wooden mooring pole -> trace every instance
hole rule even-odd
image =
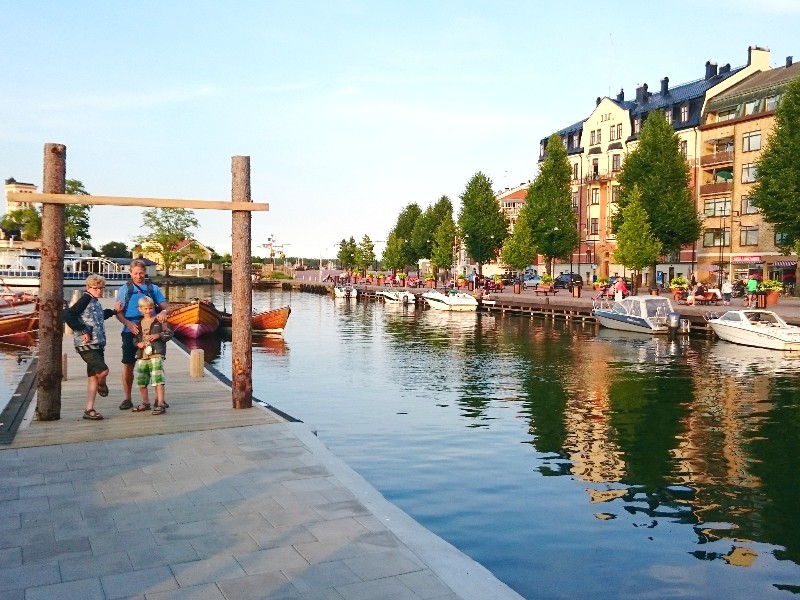
[[[232,215],[232,305],[237,308],[232,313],[232,405],[234,409],[251,408],[253,392],[252,379],[252,320],[251,237],[251,212],[233,210]],[[245,156],[233,156],[232,161],[232,202],[251,202],[250,158]]]
[[[43,421],[60,420],[62,367],[61,355],[62,351],[63,329],[62,311],[64,302],[63,289],[64,231],[65,207],[58,204],[42,204],[41,260],[40,269],[39,344],[36,419]],[[44,149],[43,193],[65,194],[66,172],[66,145],[47,143]]]

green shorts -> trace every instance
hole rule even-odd
[[[136,363],[135,372],[137,386],[141,388],[149,385],[156,386],[165,384],[165,377],[163,367],[163,356],[154,356],[152,357],[139,359]]]

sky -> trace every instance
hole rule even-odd
[[[289,257],[335,257],[338,240],[370,236],[379,255],[400,211],[412,201],[424,209],[446,194],[458,215],[460,195],[475,172],[484,172],[498,190],[528,182],[536,177],[539,140],[590,115],[598,96],[615,96],[622,88],[629,99],[642,82],[656,90],[665,75],[673,86],[702,78],[707,60],[736,67],[746,64],[748,46],[769,47],[772,67],[782,66],[788,54],[800,60],[800,2],[793,0],[674,1],[654,6],[614,0],[547,3],[522,0],[234,0],[222,1],[12,0],[3,5],[4,26],[0,41],[0,176],[42,187],[43,145],[56,142],[67,146],[67,178],[80,180],[90,195],[231,200],[231,157],[250,156],[252,200],[270,204],[269,212],[253,213],[253,255],[264,256],[271,236]],[[97,248],[111,240],[127,243],[142,233],[141,208],[98,206],[91,209],[91,243]],[[195,238],[221,254],[231,249],[231,214],[223,211],[198,210]]]

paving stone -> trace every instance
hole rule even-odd
[[[86,579],[36,587],[26,590],[25,596],[26,600],[60,600],[69,599],[92,600],[105,600],[105,596],[99,579],[95,578]]]
[[[290,597],[294,594],[298,594],[298,590],[293,586],[283,574],[277,573],[266,573],[221,581],[216,584],[228,600],[263,600],[267,598],[274,600]],[[310,598],[306,594],[302,598]]]
[[[248,575],[281,571],[284,570],[306,567],[310,564],[291,546],[286,546],[277,548],[261,550],[254,552],[234,555],[237,561]]]
[[[23,565],[16,567],[11,567],[0,570],[0,591],[23,589],[31,587],[52,584],[61,582],[61,578],[59,570],[58,563],[54,561],[51,563],[44,563]]]
[[[0,548],[5,548],[23,546],[27,546],[35,544],[52,542],[55,540],[52,526],[45,525],[27,528],[21,528],[10,530],[0,530]]]
[[[128,573],[109,575],[101,577],[102,586],[108,600],[126,598],[139,594],[146,594],[177,589],[178,584],[170,569],[166,567],[153,568],[135,571]]]
[[[134,569],[139,570],[159,566],[167,566],[172,564],[188,562],[201,559],[196,551],[188,541],[181,541],[164,544],[153,547],[128,550],[127,554]]]
[[[237,533],[229,532],[227,533],[217,533],[210,535],[200,536],[191,540],[191,543],[201,558],[207,558],[218,554],[229,555],[250,552],[257,550],[260,546],[246,533]]]
[[[450,595],[456,600],[455,594],[433,573],[428,569],[417,571],[400,575],[397,577],[401,582],[417,594],[421,599],[426,600],[440,599]]]
[[[80,556],[59,559],[59,563],[63,581],[69,581],[120,573],[130,572],[134,569],[127,553],[123,552],[112,552],[98,555]]]
[[[284,573],[295,588],[301,592],[340,586],[362,581],[343,561],[335,561],[314,564],[306,568],[285,570]]]
[[[96,554],[119,551],[129,551],[134,549],[151,548],[156,546],[156,541],[152,532],[148,529],[141,529],[131,531],[110,533],[93,536],[89,538],[92,547],[92,551]]]
[[[174,590],[147,594],[147,600],[226,600],[223,594],[217,585],[212,583],[195,586],[184,587]]]
[[[84,537],[82,538],[76,538],[39,543],[23,546],[23,563],[31,563],[55,558],[58,559],[75,554],[82,554],[91,553],[91,548],[88,538]]]
[[[11,548],[0,549],[0,569],[3,569],[22,565],[22,547],[13,547]]]
[[[392,577],[388,578],[337,586],[336,589],[346,600],[420,600],[419,596],[406,586],[397,578]]]
[[[215,557],[190,562],[171,565],[171,570],[181,587],[198,585],[205,583],[219,582],[228,579],[234,579],[248,575],[233,556],[213,556]]]

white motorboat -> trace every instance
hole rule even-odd
[[[376,294],[378,297],[383,299],[386,303],[408,305],[414,305],[416,301],[415,295],[409,291],[379,290]]]
[[[478,301],[472,295],[461,292],[453,292],[445,294],[435,290],[423,292],[422,297],[432,309],[450,311],[476,311],[478,306]]]
[[[354,286],[348,285],[340,285],[334,287],[334,298],[353,299],[357,299],[358,291]]]
[[[669,299],[664,296],[631,296],[618,302],[599,300],[594,302],[592,313],[601,325],[608,328],[618,330],[653,334],[668,333],[669,329],[668,322],[671,316],[678,322],[680,318],[673,308]]]
[[[783,319],[772,311],[758,309],[731,310],[718,317],[706,317],[708,323],[719,338],[734,343],[742,345],[775,350],[792,351],[800,351],[800,327],[787,324]]]
[[[63,287],[83,287],[88,276],[92,274],[102,275],[108,283],[119,283],[129,280],[128,266],[132,259],[115,259],[103,257],[93,257],[86,254],[79,254],[67,251],[64,256]],[[41,254],[34,252],[17,252],[5,251],[0,254],[0,275],[5,285],[23,287],[40,287],[40,278]]]

